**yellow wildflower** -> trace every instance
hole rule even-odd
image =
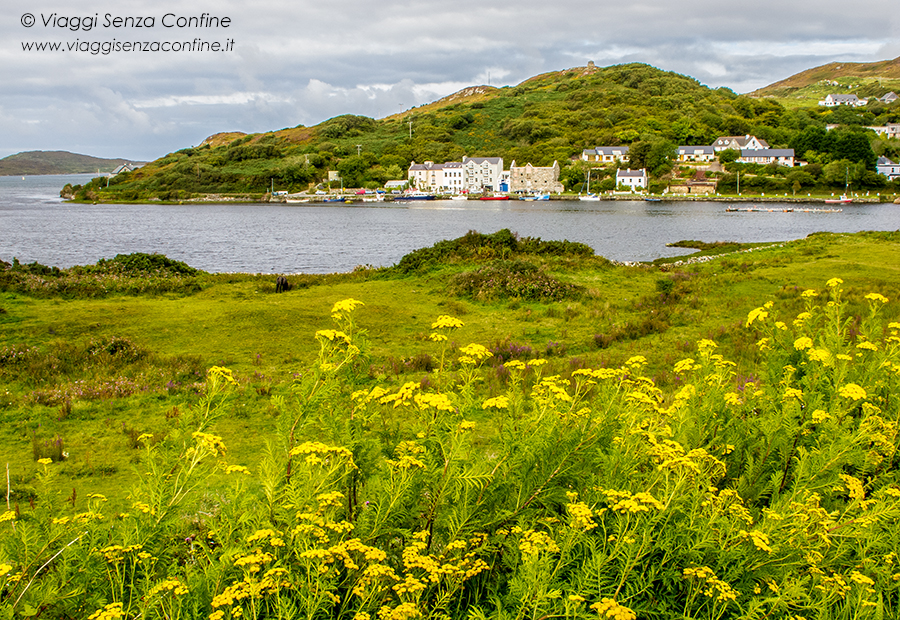
[[[37,462],[42,465],[49,465],[53,462],[51,458],[42,458],[37,461]]]
[[[843,280],[840,278],[835,277],[831,279],[826,282],[826,286],[829,288],[833,288],[837,287],[841,284],[843,284]]]
[[[888,303],[889,299],[878,293],[870,293],[865,295],[865,299],[877,302],[884,304]]]
[[[748,327],[757,321],[761,322],[768,317],[768,313],[765,308],[761,307],[753,310],[749,313],[744,327]]]
[[[615,620],[633,620],[637,617],[634,611],[629,608],[619,604],[614,599],[608,598],[602,598],[601,601],[590,606],[590,608],[596,611],[601,618],[607,618]]]
[[[808,349],[810,349],[813,345],[812,339],[804,336],[795,340],[793,345],[796,350],[801,351]]]
[[[95,612],[88,617],[88,620],[115,620],[123,617],[124,615],[122,603],[110,603],[102,609]]]
[[[463,322],[456,318],[448,315],[440,315],[430,328],[434,329],[456,329],[464,326]]]
[[[867,398],[867,393],[862,387],[854,383],[848,383],[840,388],[839,391],[840,396],[849,400],[859,400]]]
[[[355,308],[364,304],[363,302],[350,298],[343,300],[335,303],[331,311],[332,315],[342,313],[349,313],[355,310]]]
[[[509,404],[509,400],[507,396],[501,395],[487,400],[482,404],[482,409],[496,408],[494,409],[504,409],[508,408]]]

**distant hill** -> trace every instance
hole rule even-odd
[[[29,151],[19,153],[0,159],[0,176],[31,175],[74,174],[98,172],[110,172],[124,163],[144,163],[131,160],[98,158],[90,156],[63,151]]]
[[[874,174],[875,156],[869,143],[875,134],[856,141],[863,153],[836,146],[851,140],[842,134],[900,120],[900,102],[857,109],[820,108],[812,95],[784,104],[781,98],[741,96],[726,88],[710,88],[690,77],[638,63],[600,67],[588,65],[540,74],[511,87],[471,86],[439,100],[379,119],[345,113],[311,127],[297,126],[260,133],[225,131],[210,136],[198,146],[179,149],[130,173],[86,184],[74,193],[77,200],[106,201],[164,200],[179,201],[215,196],[239,199],[260,199],[272,190],[294,192],[343,187],[377,189],[391,180],[405,179],[411,162],[461,162],[463,157],[502,157],[505,165],[530,163],[538,167],[559,163],[561,183],[573,190],[585,182],[581,152],[600,146],[629,145],[631,152],[630,166],[648,168],[653,179],[664,184],[672,175],[678,145],[710,145],[719,136],[755,135],[776,148],[794,148],[818,157],[819,169],[834,160],[864,161]],[[900,156],[894,144],[878,144],[879,155]],[[845,129],[822,138],[828,124],[844,124]],[[594,180],[614,181],[612,168],[602,171],[607,178]],[[808,174],[801,183],[813,185],[818,181]],[[840,168],[839,186],[844,187],[845,168]]]
[[[806,70],[748,94],[752,97],[772,97],[778,99],[790,99],[811,101],[822,99],[829,93],[848,94],[855,94],[861,97],[879,97],[891,91],[900,92],[900,57],[894,59],[869,63],[849,63],[835,62]]]

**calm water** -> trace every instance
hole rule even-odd
[[[85,183],[92,175],[60,176],[0,177],[0,260],[44,263],[63,267],[94,262],[120,253],[157,252],[212,272],[317,273],[350,271],[358,265],[391,266],[409,251],[476,230],[487,234],[506,227],[520,235],[587,243],[598,254],[618,261],[638,261],[682,254],[687,251],[665,245],[683,239],[748,242],[793,240],[817,231],[852,232],[867,230],[897,230],[900,226],[900,205],[885,204],[844,206],[842,213],[728,213],[721,202],[586,202],[574,201],[520,202],[440,201],[369,206],[245,205],[68,205],[57,196],[64,183]]]

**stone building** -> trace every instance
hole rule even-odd
[[[559,182],[560,166],[556,160],[550,167],[535,167],[530,163],[518,168],[514,160],[510,167],[510,192],[529,193],[544,193],[549,192],[560,193],[564,190],[563,185]]]

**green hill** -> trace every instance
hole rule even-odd
[[[98,158],[90,156],[63,151],[27,151],[8,156],[0,160],[0,176],[31,175],[74,174],[97,172],[110,172],[124,163],[136,163],[131,160]]]
[[[686,76],[636,63],[600,68],[593,65],[542,74],[509,88],[471,87],[438,101],[378,120],[353,114],[336,117],[312,127],[299,126],[258,134],[218,133],[197,146],[169,154],[134,172],[118,176],[106,187],[98,182],[70,192],[80,200],[184,200],[210,194],[262,199],[270,189],[298,192],[324,184],[330,171],[339,171],[345,187],[382,187],[387,180],[404,178],[411,161],[458,161],[464,156],[502,156],[504,161],[548,165],[557,160],[563,169],[561,179],[569,189],[578,188],[584,179],[584,170],[574,162],[585,148],[627,143],[641,158],[633,157],[630,167],[649,167],[657,186],[670,176],[678,144],[711,144],[717,136],[755,134],[774,147],[789,147],[806,129],[821,129],[833,122],[857,126],[900,120],[896,104],[879,111],[837,112],[817,108],[790,109],[772,99],[741,96],[726,88],[712,89]],[[822,164],[845,158],[840,152],[823,147]],[[874,156],[868,154],[860,159],[868,170],[874,169]],[[803,188],[820,182],[815,175],[802,181]],[[783,179],[764,191],[785,190]],[[881,147],[875,154],[893,153]]]
[[[861,97],[880,97],[892,91],[900,93],[900,57],[891,60],[868,63],[849,63],[835,62],[803,71],[785,79],[750,93],[753,97],[773,97],[784,105],[815,104],[829,94],[855,94]]]

